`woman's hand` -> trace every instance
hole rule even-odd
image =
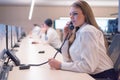
[[[51,68],[59,70],[60,68],[61,70],[61,62],[56,60],[56,59],[53,58],[48,60],[50,61],[48,62]]]
[[[69,33],[69,36],[72,32],[73,31],[69,29],[70,22],[71,21],[67,22],[64,28],[64,39]]]

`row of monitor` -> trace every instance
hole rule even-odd
[[[0,24],[0,72],[1,72],[2,67],[6,58],[7,58],[7,55],[5,55],[5,51],[8,50],[12,50],[18,42],[18,40],[19,42],[22,37],[22,35],[23,31],[21,27],[12,26],[3,24]]]
[[[95,18],[98,25],[101,29],[102,30],[104,31],[102,32],[109,33],[117,33],[118,31],[118,18],[112,18],[108,17],[110,18]],[[64,18],[66,19],[63,18],[61,19],[59,19],[55,20],[55,24],[54,25],[55,29],[63,29],[65,25],[69,20],[70,22],[70,19],[68,18]]]

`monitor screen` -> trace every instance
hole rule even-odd
[[[55,29],[64,29],[65,26],[68,21],[71,21],[68,19],[57,19],[59,20],[55,20],[55,25],[54,23]]]
[[[16,27],[17,32],[16,30],[17,34],[17,39],[19,42],[22,36],[22,28],[20,27]]]
[[[12,44],[11,36],[12,38],[11,33],[12,35],[11,28],[13,28],[9,25],[7,25],[7,43],[6,41],[7,45],[7,49],[11,50],[12,49],[11,42]]]
[[[0,74],[2,70],[2,68],[5,60],[5,56],[6,42],[6,28],[4,24],[0,24]]]
[[[14,48],[14,47],[17,42],[17,31],[15,26],[12,26],[12,48]]]
[[[6,49],[6,26],[4,24],[0,24],[0,58],[2,58],[4,54],[4,49]]]
[[[110,26],[109,25],[109,20],[114,20],[116,18],[95,18],[98,25],[103,32],[108,33],[108,30]]]

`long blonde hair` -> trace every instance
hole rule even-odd
[[[101,29],[100,28],[96,22],[93,12],[91,8],[88,3],[83,0],[79,0],[75,2],[70,6],[73,7],[80,8],[82,10],[83,14],[85,17],[85,22],[91,25],[92,25],[101,31]],[[106,38],[104,37],[106,49],[108,49],[108,44]],[[102,32],[103,32],[103,31],[102,30]]]

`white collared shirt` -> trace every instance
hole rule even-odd
[[[40,31],[40,27],[39,26],[35,26],[32,31],[32,34],[35,35],[39,35]]]
[[[58,34],[53,28],[50,28],[47,30],[47,34],[42,34],[41,39],[45,42],[51,45],[52,47],[56,48],[60,48],[61,44],[61,42],[60,38]]]
[[[113,63],[112,61],[108,56],[106,52],[106,49],[104,44],[104,40],[103,33],[97,29],[93,26],[88,24],[85,24],[80,27],[80,28],[76,33],[76,37],[74,41],[69,50],[70,55],[71,59],[69,58],[68,51],[68,39],[65,43],[62,49],[62,53],[64,61],[66,61],[61,64],[61,69],[66,70],[78,72],[93,74],[99,73],[105,70],[113,68]]]

